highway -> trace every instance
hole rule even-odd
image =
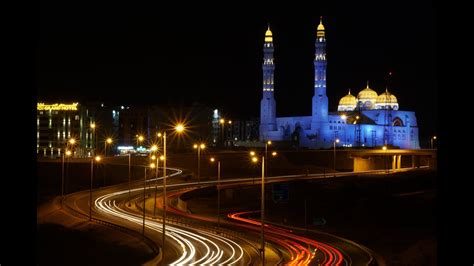
[[[216,218],[184,213],[170,203],[166,226],[166,240],[165,255],[162,260],[163,264],[178,265],[213,264],[234,265],[252,265],[261,263],[259,252],[260,243],[259,239],[260,221],[247,218],[248,212],[239,212],[227,214],[228,220],[221,222],[223,228],[216,228]],[[265,233],[266,245],[266,264],[271,265],[282,263],[286,265],[361,265],[366,265],[374,259],[368,249],[350,241],[326,234],[313,234],[311,238],[301,236],[290,230],[266,224]],[[145,235],[161,247],[162,230],[161,209],[157,209],[158,213],[157,217],[153,217],[154,193],[147,197],[145,207],[143,203],[143,181],[134,181],[129,195],[128,183],[116,185],[94,190],[92,212],[93,218],[102,220],[141,232],[143,223],[143,207],[146,211]],[[172,202],[181,194],[197,187],[197,182],[184,182],[179,176],[183,171],[175,168],[167,168],[170,173],[167,186],[168,192],[168,202]],[[89,191],[83,191],[67,195],[63,204],[70,210],[80,213],[85,216],[89,216]],[[329,178],[357,174],[352,172],[340,173],[266,177],[265,183],[282,182],[299,179],[310,179]],[[248,185],[253,184],[252,178],[238,178],[221,180],[221,187]],[[147,179],[147,187],[154,187],[163,177]],[[200,182],[200,187],[216,185],[217,181]],[[364,171],[363,173],[386,174],[386,170]],[[161,193],[156,203],[160,203],[162,199]],[[409,167],[396,171],[409,171]],[[161,186],[156,187],[161,191]],[[255,185],[259,184],[258,180]]]

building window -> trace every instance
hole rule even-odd
[[[75,120],[79,120],[79,115],[75,115]]]

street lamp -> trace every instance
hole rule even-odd
[[[107,138],[105,142],[104,143],[104,157],[107,157],[107,144],[112,144],[113,140],[112,142],[112,138]]]
[[[92,154],[94,157],[95,153],[95,146],[96,148],[95,142],[96,137],[95,135],[95,131],[96,125],[95,123],[91,123],[90,126],[93,131],[92,137],[91,141],[93,145]]]
[[[61,208],[62,206],[62,205],[64,197],[64,170],[65,156],[69,156],[68,157],[71,155],[71,151],[70,150],[66,150],[62,157],[62,176],[61,193]]]
[[[265,143],[265,162],[268,166],[267,162],[269,161],[267,161],[268,155],[268,146],[272,144],[272,142],[273,141],[269,140]],[[266,173],[265,173],[266,175],[268,174]]]
[[[333,141],[334,147],[334,170],[336,170],[336,143],[339,143],[340,141],[339,139],[335,139],[334,143]]]
[[[91,159],[91,171],[90,188],[89,206],[89,221],[93,220],[92,219],[92,195],[93,179],[94,171],[93,173],[94,165],[94,160],[98,162],[102,159],[101,158],[100,156],[96,156]]]
[[[218,160],[217,163],[217,190],[218,194],[217,205],[217,216],[218,226],[218,230],[219,232],[220,224],[220,160]],[[211,158],[210,160],[212,163],[215,162],[215,158]]]
[[[195,149],[197,149],[198,153],[197,151],[198,161],[198,186],[200,186],[200,156],[201,150],[205,148],[205,144],[203,143],[199,144],[194,144],[193,147]]]
[[[136,135],[137,139],[137,149],[138,151],[139,143],[140,141],[140,143],[143,142],[144,138],[142,135]]]
[[[165,235],[166,215],[166,209],[167,205],[166,196],[166,163],[167,159],[166,150],[166,131],[164,131],[163,136],[163,188],[163,208],[162,237],[162,245],[163,255],[164,257],[165,243]],[[175,132],[180,133],[184,132],[185,128],[183,124],[177,124],[174,128]]]
[[[147,168],[145,165],[144,169],[145,169],[144,175],[144,179],[143,196],[143,223],[142,234],[144,237],[145,233],[145,216],[146,206],[145,202],[146,196],[146,180],[147,172]],[[155,168],[155,164],[153,163],[152,163],[148,166],[152,169]]]
[[[221,118],[219,121],[219,122],[222,126],[222,142],[225,147],[225,119]]]
[[[155,186],[154,203],[154,208],[153,217],[156,217],[156,202],[157,190],[158,180],[159,164],[159,160],[164,160],[164,156],[162,155],[158,157],[157,155],[156,159],[156,163],[155,180],[156,178]]]
[[[387,146],[383,146],[382,149],[385,153],[384,160],[385,168],[387,175],[389,171],[388,170],[387,156],[386,155],[387,150]]]
[[[434,145],[433,144],[434,140],[438,139],[436,138],[438,137],[434,136],[431,138],[431,149],[434,149]]]
[[[261,191],[261,247],[262,265],[264,266],[265,264],[265,249],[264,228],[264,221],[265,201],[265,191],[264,193],[265,186],[264,188],[265,182],[265,174],[264,176],[265,170],[265,159],[262,155],[262,165],[261,163],[262,170]],[[256,157],[252,157],[252,162],[256,163],[258,162],[258,158]]]

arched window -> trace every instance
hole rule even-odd
[[[393,120],[392,125],[395,126],[403,127],[403,121],[398,117],[397,117]]]

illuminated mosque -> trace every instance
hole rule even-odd
[[[321,20],[316,33],[314,68],[314,95],[312,99],[312,116],[284,117],[276,117],[276,102],[274,98],[274,71],[275,67],[273,55],[273,37],[269,25],[265,34],[263,67],[263,97],[261,101],[259,135],[261,141],[271,140],[276,141],[292,141],[297,143],[299,147],[315,149],[330,148],[334,145],[345,147],[378,147],[386,145],[406,149],[420,149],[417,123],[415,112],[409,111],[400,111],[396,96],[386,89],[380,95],[370,87],[368,82],[366,87],[356,95],[352,95],[349,89],[348,94],[341,98],[336,112],[328,112],[328,98],[326,94],[326,45],[325,30]]]

